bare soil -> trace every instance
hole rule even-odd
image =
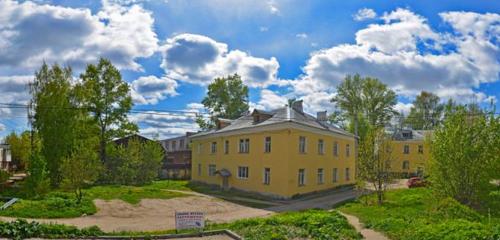
[[[270,211],[243,206],[211,197],[198,195],[186,197],[167,199],[143,199],[138,205],[132,205],[120,200],[112,200],[108,201],[100,200],[93,200],[98,209],[96,214],[82,217],[65,219],[27,219],[45,223],[54,223],[72,225],[76,226],[80,228],[96,225],[106,232],[133,231],[155,231],[173,229],[175,228],[175,220],[174,216],[176,211],[204,211],[207,221],[219,223],[223,222],[227,222],[239,219],[271,215],[273,213]],[[0,217],[0,220],[7,221],[13,220],[16,218]]]

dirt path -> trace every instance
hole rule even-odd
[[[356,192],[353,190],[346,190],[344,191],[338,192],[331,194],[310,199],[304,199],[294,200],[287,204],[279,206],[274,206],[265,209],[274,212],[297,211],[314,208],[327,209],[331,209],[333,205],[356,197]]]
[[[55,223],[73,225],[81,228],[96,225],[106,232],[121,231],[153,231],[171,229],[175,229],[175,221],[174,217],[175,211],[201,211],[205,212],[207,221],[218,222],[226,222],[239,219],[270,215],[272,212],[266,210],[251,208],[214,198],[203,196],[191,196],[187,197],[166,199],[143,199],[138,205],[132,205],[120,200],[112,200],[108,201],[100,200],[94,200],[98,210],[96,214],[82,217],[66,219],[27,219],[45,223]],[[0,217],[0,220],[10,221],[16,218]]]
[[[340,212],[339,213],[346,217],[348,221],[356,230],[362,234],[365,239],[370,240],[390,240],[386,236],[379,232],[375,231],[374,230],[365,228],[362,224],[357,217]]]

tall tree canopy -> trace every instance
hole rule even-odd
[[[130,93],[129,85],[123,81],[119,70],[115,68],[109,60],[101,58],[97,65],[91,64],[88,65],[85,72],[81,76],[82,83],[77,86],[77,91],[80,104],[80,107],[87,109],[91,114],[95,123],[99,128],[99,157],[103,163],[106,158],[106,145],[112,138],[123,136],[130,133],[137,132],[138,129],[136,125],[128,121],[127,114],[133,106],[132,100]]]
[[[71,67],[62,68],[57,64],[50,67],[44,63],[40,69],[35,74],[35,80],[31,87],[32,99],[35,112],[33,124],[34,128],[36,129],[41,140],[41,153],[43,157],[47,162],[47,168],[49,173],[51,185],[58,186],[62,179],[60,168],[63,158],[69,154],[72,150],[75,131],[78,115],[73,103],[74,97],[71,86],[72,74]]]
[[[29,131],[25,131],[18,135],[14,131],[5,137],[5,142],[10,145],[12,158],[12,162],[16,165],[18,169],[24,169],[29,161],[30,154],[31,148],[31,137]],[[35,141],[34,142],[36,150],[39,148],[40,143],[37,139],[37,135],[34,136]]]
[[[249,109],[249,104],[248,87],[244,85],[239,75],[235,74],[221,78],[216,78],[208,87],[208,92],[206,97],[202,100],[202,104],[207,108],[212,118],[208,121],[201,118],[196,119],[202,129],[214,128],[214,121],[219,118],[236,119]]]
[[[410,112],[408,116],[404,122],[409,125],[414,129],[429,130],[435,128],[439,123],[444,107],[444,105],[440,103],[440,98],[436,95],[430,92],[422,91],[416,98],[413,102],[413,106],[411,107]]]

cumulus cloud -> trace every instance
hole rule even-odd
[[[362,75],[376,77],[404,96],[414,96],[422,90],[436,92],[440,97],[473,96],[486,100],[491,98],[477,93],[471,89],[477,88],[482,83],[497,81],[500,70],[500,63],[498,57],[500,53],[497,40],[500,22],[500,14],[483,14],[459,12],[449,12],[440,14],[446,24],[450,24],[453,30],[449,32],[437,32],[431,29],[426,19],[406,9],[398,9],[382,16],[383,23],[377,24],[371,24],[356,33],[356,43],[339,45],[312,53],[304,68],[304,74],[299,80],[289,82],[294,86],[295,93],[305,95],[314,95],[319,92],[333,92],[337,84],[348,74],[358,73]]]
[[[4,131],[6,128],[4,124],[0,123],[0,132]]]
[[[136,70],[140,70],[141,66],[134,60],[140,57],[149,57],[157,50],[158,40],[153,28],[153,19],[150,12],[146,11],[140,5],[123,6],[105,1],[100,11],[94,14],[89,9],[81,8],[73,8],[43,4],[39,4],[28,1],[22,3],[8,0],[0,2],[0,8],[3,12],[0,16],[0,69],[7,71],[31,71],[40,65],[43,60],[51,63],[55,61],[77,68],[81,67],[101,56],[109,58],[119,67]]]
[[[300,33],[296,34],[296,37],[300,39],[304,39],[308,38],[308,35],[305,33]]]
[[[140,105],[151,104],[155,104],[169,96],[175,96],[179,94],[176,91],[177,86],[177,82],[167,77],[158,78],[158,77],[152,75],[150,76],[144,76],[139,78],[135,80],[131,83],[131,91],[132,97],[135,103]]]
[[[150,111],[148,112],[140,113],[136,113],[129,115],[129,119],[134,122],[140,125],[141,127],[140,133],[145,135],[151,137],[158,134],[161,139],[178,136],[182,135],[189,131],[191,132],[195,132],[199,130],[198,126],[195,122],[196,116],[195,114],[169,113]]]
[[[260,94],[260,101],[256,104],[253,106],[256,108],[267,110],[271,110],[283,107],[288,103],[287,97],[283,96],[281,96],[272,91],[267,89],[263,89]]]
[[[411,109],[412,106],[413,108],[413,104],[411,103],[406,103],[398,102],[394,107],[395,110],[399,113],[401,113],[405,115],[406,116],[408,115]]]
[[[228,51],[228,46],[205,36],[192,34],[181,34],[167,40],[166,44],[162,46],[163,60],[161,65],[165,70],[168,77],[177,80],[202,85],[207,85],[216,77],[221,77],[236,73],[242,76],[243,81],[250,87],[265,87],[271,84],[275,83],[279,64],[275,57],[268,59],[254,57],[245,52],[238,50]]]
[[[376,17],[377,16],[376,12],[372,9],[368,8],[361,8],[363,9],[359,9],[356,14],[353,15],[354,20],[359,21],[367,20],[368,19],[372,19]]]

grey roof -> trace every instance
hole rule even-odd
[[[401,129],[393,132],[392,137],[395,140],[401,141],[410,140],[425,140],[425,137],[430,134],[432,134],[432,130],[421,130],[405,129]],[[403,136],[403,133],[411,133],[410,136],[411,137],[407,137]]]
[[[255,123],[251,112],[248,112],[244,115],[237,119],[233,120],[231,124],[221,129],[214,129],[198,133],[191,137],[197,137],[220,133],[224,133],[237,130],[246,129],[288,122],[292,122],[303,125],[348,136],[354,136],[354,135],[338,127],[333,125],[326,122],[319,121],[314,117],[306,113],[298,111],[292,108],[288,107],[284,107],[269,111],[257,110],[257,112],[264,113],[273,116],[268,119],[257,123]]]

